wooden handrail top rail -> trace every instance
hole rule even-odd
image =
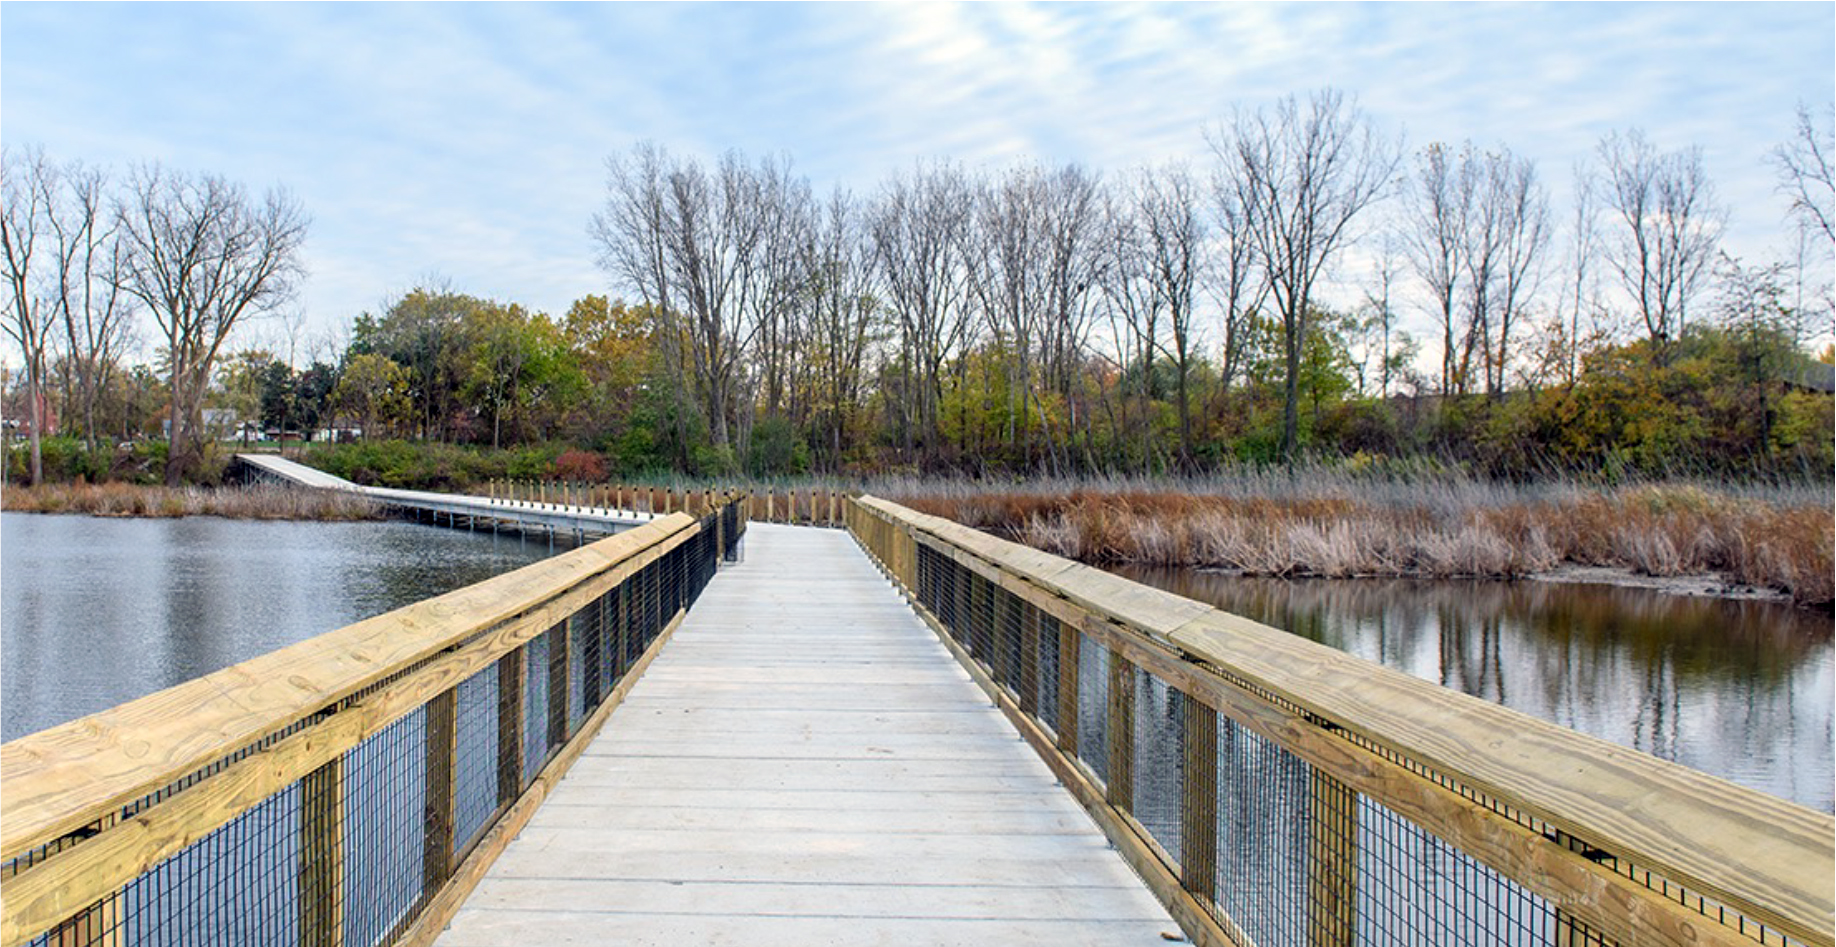
[[[370,618],[97,713],[0,745],[0,795],[6,807],[0,825],[0,861],[11,861],[44,844],[90,824],[113,811],[309,717],[404,668],[454,647],[479,633],[519,619],[553,621],[548,608],[583,583],[613,573],[631,573],[699,532],[699,522],[688,514],[677,513],[468,587]]]
[[[901,523],[932,548],[982,572],[1024,583],[1096,619],[1135,633],[1199,665],[1270,694],[1320,720],[1494,800],[1810,944],[1830,944],[1836,921],[1836,819],[1817,811],[1454,691],[1314,642],[1121,577],[876,498],[863,495],[859,503],[893,523]]]

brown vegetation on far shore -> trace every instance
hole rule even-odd
[[[173,517],[204,515],[241,519],[343,521],[378,519],[382,509],[373,499],[354,493],[273,486],[223,487],[171,487],[106,483],[102,484],[57,484],[34,487],[8,486],[0,493],[0,508],[15,512],[86,514],[100,516]]]
[[[1416,485],[1335,481],[1320,483],[1246,484],[1230,482],[1158,490],[1135,487],[1040,489],[914,488],[890,493],[901,503],[1086,563],[1124,562],[1224,569],[1269,576],[1523,577],[1568,565],[1612,567],[1655,577],[1717,572],[1733,585],[1778,590],[1799,604],[1829,606],[1836,597],[1836,530],[1830,501],[1813,490],[1720,491],[1693,485],[1650,485],[1624,488],[1508,487],[1471,483]]]

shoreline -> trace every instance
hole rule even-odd
[[[1321,581],[1486,581],[1510,583],[1532,582],[1556,585],[1589,585],[1649,591],[1689,598],[1711,598],[1732,601],[1751,601],[1793,605],[1811,610],[1828,610],[1826,606],[1795,604],[1789,594],[1781,591],[1739,584],[1720,574],[1710,573],[1670,576],[1656,576],[1639,573],[1631,568],[1567,564],[1546,570],[1517,576],[1464,576],[1405,574],[1364,574],[1332,576],[1303,573],[1280,576],[1219,567],[1191,567],[1195,573],[1232,578],[1286,578]]]
[[[172,487],[115,483],[92,485],[57,484],[35,487],[8,485],[0,494],[0,511],[44,515],[85,515],[106,518],[172,519],[193,516],[213,516],[230,519],[343,522],[383,519],[380,505],[370,498],[345,493],[274,486],[219,488],[195,486]]]
[[[1718,573],[1706,573],[1672,576],[1651,576],[1621,567],[1571,565],[1525,576],[1522,580],[1555,584],[1581,584],[1645,590],[1693,598],[1713,598],[1732,601],[1756,601],[1795,605],[1790,595],[1782,591],[1737,583]],[[1800,605],[1804,608],[1829,610],[1828,606]]]

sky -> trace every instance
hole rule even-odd
[[[788,157],[820,195],[840,186],[866,196],[894,173],[934,158],[992,170],[1027,161],[1077,162],[1106,175],[1168,160],[1209,161],[1206,134],[1234,113],[1328,86],[1341,90],[1411,153],[1433,141],[1502,145],[1536,161],[1565,223],[1574,168],[1608,132],[1639,128],[1662,150],[1697,146],[1731,220],[1725,246],[1750,263],[1783,257],[1790,233],[1767,153],[1791,135],[1800,102],[1829,115],[1836,76],[1836,3],[1450,3],[708,4],[0,3],[0,142],[121,170],[141,161],[232,178],[257,193],[276,184],[293,192],[313,220],[304,255],[309,274],[290,309],[319,343],[336,345],[352,319],[429,282],[560,316],[576,298],[619,290],[597,266],[587,222],[606,197],[606,159],[644,141],[711,161],[727,150]],[[278,341],[278,319],[252,332]]]

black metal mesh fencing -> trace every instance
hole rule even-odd
[[[287,947],[337,944],[358,947],[391,943],[409,929],[466,856],[600,707],[680,611],[693,602],[714,575],[719,561],[735,555],[744,524],[735,503],[703,517],[700,530],[552,627],[361,742],[338,758],[252,807],[151,868],[108,897],[29,941],[34,947],[136,947],[140,945],[223,945],[227,947]],[[149,808],[361,700],[421,665],[417,665],[128,806],[115,820]],[[107,826],[97,826],[0,865],[9,878],[79,843]]]

